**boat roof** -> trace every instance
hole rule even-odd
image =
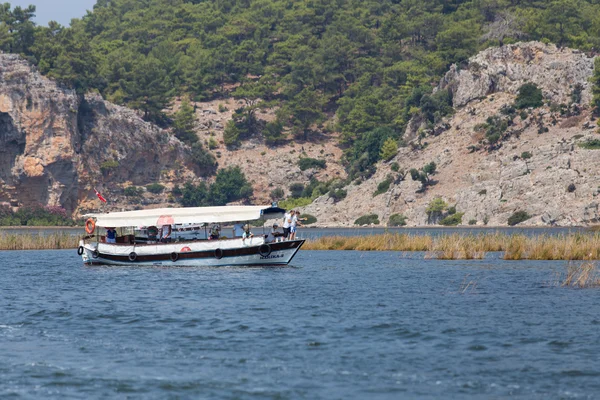
[[[94,218],[98,227],[126,227],[157,226],[190,223],[198,224],[203,223],[223,223],[241,221],[249,221],[261,219],[271,219],[283,217],[285,210],[281,208],[270,206],[245,206],[234,205],[230,206],[200,207],[172,208],[163,208],[120,212],[100,213],[92,213],[84,215],[85,218]]]

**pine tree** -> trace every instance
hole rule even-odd
[[[173,126],[173,132],[178,139],[187,144],[191,145],[199,140],[198,139],[194,129],[195,119],[194,110],[190,103],[189,98],[185,97],[182,101],[180,108],[174,115]]]

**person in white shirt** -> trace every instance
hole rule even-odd
[[[242,237],[244,232],[244,224],[242,223],[237,223],[233,225],[233,237]]]
[[[280,230],[279,229],[279,225],[276,223],[274,223],[271,230],[266,239],[266,243],[271,243],[276,241],[284,235],[284,233]]]
[[[211,239],[209,240],[218,240],[220,236],[220,231],[221,229],[219,224],[213,224],[211,228],[210,234],[209,238]]]
[[[302,225],[299,221],[303,219],[300,219],[300,212],[298,211],[292,211],[291,225],[290,228],[290,240],[294,240],[296,236],[297,228],[297,226],[302,226]]]
[[[288,240],[290,236],[291,225],[292,221],[292,217],[294,214],[294,210],[290,210],[290,211],[284,214],[283,223],[283,232],[284,240]]]
[[[250,228],[249,224],[246,224],[244,227],[244,232],[242,236],[242,240],[244,244],[245,242],[246,241],[244,240],[253,238],[254,235],[253,234],[250,230]]]

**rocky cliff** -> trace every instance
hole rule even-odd
[[[192,167],[186,163],[188,149],[166,132],[144,121],[132,111],[106,102],[97,94],[79,95],[42,76],[27,62],[16,55],[0,54],[0,201],[16,206],[38,204],[65,207],[69,212],[97,208],[99,204],[95,201],[94,186],[108,197],[119,196],[125,183],[141,184],[159,180],[170,181],[182,181],[186,178],[194,178]]]
[[[593,58],[572,50],[532,42],[487,49],[460,66],[453,66],[442,80],[438,89],[450,89],[456,112],[440,124],[442,128],[431,130],[437,134],[421,138],[422,144],[400,149],[395,158],[379,165],[376,175],[362,183],[349,185],[346,199],[336,203],[325,195],[303,210],[314,215],[322,225],[352,225],[355,219],[365,214],[377,214],[381,224],[385,225],[392,213],[405,215],[409,226],[425,225],[432,221],[425,209],[438,196],[463,213],[462,224],[506,225],[509,216],[518,211],[524,211],[533,216],[524,225],[583,225],[600,222],[600,184],[600,151],[581,147],[589,140],[597,137],[596,126],[588,106],[591,96],[590,78],[593,71]],[[500,115],[501,108],[513,104],[519,87],[528,82],[536,83],[544,95],[544,106],[518,113],[512,118],[507,137],[496,148],[486,145],[480,129],[488,117]],[[421,184],[392,170],[391,165],[397,162],[399,172],[421,167],[432,161],[436,162],[438,171],[433,177],[435,184],[421,191]],[[393,178],[389,190],[376,196],[377,185],[389,177]]]

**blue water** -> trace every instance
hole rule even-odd
[[[556,286],[557,275],[565,271],[565,263],[532,261],[507,262],[492,256],[484,260],[454,261],[426,260],[421,253],[300,251],[290,268],[155,268],[84,267],[74,251],[34,251],[0,253],[0,398],[33,399],[178,399],[293,399],[518,398],[527,399],[598,398],[600,391],[600,292],[593,289],[577,290]]]

